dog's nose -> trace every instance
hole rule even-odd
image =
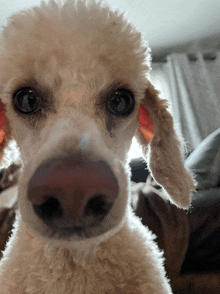
[[[105,218],[113,205],[114,201],[118,194],[118,182],[110,166],[102,160],[93,160],[79,154],[68,158],[53,158],[45,162],[39,166],[30,180],[28,186],[28,198],[33,206],[34,211],[43,221],[52,226],[63,228],[87,228],[95,225]]]

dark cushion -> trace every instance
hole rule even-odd
[[[146,161],[142,158],[138,157],[140,158],[136,158],[132,159],[130,163],[129,163],[131,170],[132,174],[131,177],[131,181],[138,183],[141,182],[146,182],[146,180],[149,174],[149,170],[148,172]]]
[[[216,187],[219,185],[220,181],[220,128],[219,128],[205,139],[202,142],[191,154],[186,160],[185,163],[186,168],[187,168],[193,172],[195,176],[195,180],[196,180],[198,184],[197,186],[197,190],[203,190]]]

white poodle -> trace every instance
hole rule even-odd
[[[130,173],[128,167],[127,156],[133,136],[136,135],[147,157],[149,167],[156,181],[162,185],[169,199],[177,205],[186,208],[190,202],[190,194],[194,186],[192,178],[184,168],[179,141],[173,129],[173,120],[167,109],[167,103],[159,98],[157,92],[148,80],[149,66],[149,53],[138,32],[117,12],[113,12],[102,3],[91,1],[68,1],[62,4],[52,1],[16,14],[9,18],[8,25],[3,29],[0,56],[0,93],[1,103],[0,120],[1,153],[12,139],[16,140],[21,155],[22,171],[18,186],[19,209],[12,236],[9,241],[0,264],[0,294],[97,294],[172,293],[165,273],[162,254],[157,246],[151,233],[132,212],[130,206]]]

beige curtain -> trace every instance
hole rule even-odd
[[[195,149],[205,137],[220,127],[220,52],[216,52],[213,58],[208,58],[203,53],[198,53],[190,56],[186,54],[172,54],[166,57],[167,62],[153,62],[151,78],[153,83],[161,92],[163,97],[169,99],[171,106],[171,111],[174,117],[177,127],[182,134],[186,142],[187,149],[189,152]]]

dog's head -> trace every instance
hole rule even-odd
[[[149,70],[149,53],[138,32],[117,12],[113,12],[103,5],[92,2],[86,4],[80,1],[76,3],[69,1],[63,5],[50,2],[12,16],[3,31],[0,61],[1,117],[1,144],[2,152],[10,140],[16,140],[23,164],[23,169],[19,184],[19,205],[22,218],[27,225],[45,239],[68,246],[83,239],[100,241],[119,230],[125,218],[129,192],[129,174],[127,166],[127,156],[133,136],[136,135],[144,150],[151,171],[156,181],[162,185],[171,201],[185,209],[189,204],[191,191],[194,187],[192,178],[184,168],[179,141],[173,127],[173,120],[167,109],[166,101],[160,99],[157,92],[147,79]]]

